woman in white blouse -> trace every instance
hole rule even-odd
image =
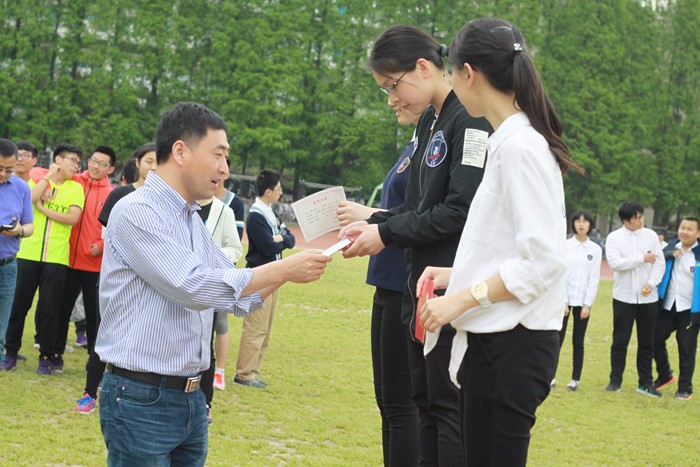
[[[430,353],[441,327],[450,323],[458,331],[453,339],[450,372],[453,380],[460,388],[460,414],[466,465],[526,465],[531,428],[535,422],[535,411],[548,395],[558,360],[566,262],[566,217],[561,173],[569,167],[578,168],[569,155],[568,148],[561,138],[562,125],[542,86],[535,65],[525,51],[525,40],[518,29],[498,18],[472,20],[459,32],[450,49],[449,57],[455,73],[444,75],[472,117],[484,116],[496,130],[485,143],[488,153],[484,177],[472,202],[452,268],[427,267],[419,280],[417,290],[421,290],[425,280],[433,280],[436,289],[447,288],[445,295],[428,301],[420,312],[422,322],[429,333],[426,337],[425,352]]]
[[[566,287],[566,300],[563,324],[560,333],[560,349],[565,338],[569,315],[573,314],[573,367],[571,380],[566,388],[571,391],[577,391],[582,371],[584,354],[584,340],[592,305],[595,299],[598,289],[602,256],[602,251],[601,247],[589,239],[588,234],[594,226],[594,222],[590,213],[585,210],[575,212],[571,219],[571,227],[576,234],[567,240],[567,269],[565,277]]]

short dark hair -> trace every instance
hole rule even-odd
[[[104,154],[109,156],[110,160],[110,166],[114,166],[116,162],[116,152],[111,147],[105,146],[99,146],[94,149],[93,154],[97,152]]]
[[[697,224],[698,228],[699,231],[700,229],[700,219],[694,216],[687,216],[682,219],[684,221],[689,221],[694,222]]]
[[[78,157],[82,159],[83,155],[82,150],[76,146],[68,143],[59,143],[54,150],[54,154],[53,158],[54,162],[58,156],[64,157],[63,156],[68,153],[75,153]]]
[[[588,234],[595,228],[595,223],[592,216],[590,212],[584,209],[575,212],[571,217],[571,225],[572,231],[576,231],[575,225],[575,221],[582,217],[589,222],[589,230],[585,233]]]
[[[632,219],[635,215],[644,213],[644,209],[642,205],[638,202],[634,200],[630,200],[621,204],[621,205],[618,211],[619,217],[621,221],[628,221]]]
[[[135,183],[139,178],[139,170],[136,164],[136,159],[132,158],[127,161],[122,168],[121,177],[127,184]]]
[[[16,145],[10,139],[0,138],[0,157],[13,157],[17,158],[18,154],[18,149]]]
[[[31,152],[34,158],[38,157],[38,150],[36,146],[30,142],[26,140],[19,140],[21,141],[17,142],[17,146],[18,150],[23,150]]]
[[[149,142],[136,148],[133,153],[132,158],[140,161],[148,152],[156,152],[156,144],[153,142]]]
[[[273,190],[279,182],[281,177],[279,173],[273,170],[263,169],[258,175],[256,179],[256,187],[258,196],[262,196],[267,189]]]
[[[180,139],[191,144],[196,144],[204,137],[209,129],[228,131],[227,125],[221,116],[205,106],[194,102],[179,102],[172,108],[161,114],[156,133],[156,153],[158,165],[166,162],[171,154],[173,144]]]

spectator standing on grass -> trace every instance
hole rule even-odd
[[[211,235],[215,243],[235,265],[243,254],[244,250],[237,233],[235,217],[232,210],[215,196],[210,199],[199,201],[201,208],[198,213]],[[225,384],[216,386],[217,382],[222,383],[223,375],[223,368],[218,368],[220,351],[214,352],[214,334],[226,336],[226,347],[229,343],[228,336],[228,313],[220,312],[214,312],[214,324],[210,341],[210,349],[211,361],[210,366],[202,375],[202,389],[205,395],[207,404],[207,419],[210,425],[213,421],[211,409],[214,386],[221,390],[225,389]],[[220,374],[220,380],[215,379]],[[226,355],[229,350],[226,348]]]
[[[579,210],[571,218],[571,227],[575,234],[567,240],[567,268],[565,277],[566,289],[566,303],[564,309],[564,318],[561,330],[559,334],[560,350],[565,338],[569,316],[573,315],[573,367],[571,379],[566,388],[571,391],[577,391],[580,382],[584,358],[584,341],[592,306],[597,294],[599,282],[602,258],[602,251],[601,247],[589,239],[588,234],[594,226],[594,219],[587,210]]]
[[[666,341],[675,330],[679,356],[679,368],[678,389],[674,397],[679,400],[691,400],[693,391],[692,380],[694,374],[698,332],[700,328],[700,276],[695,276],[695,271],[700,265],[700,246],[697,241],[700,231],[700,220],[695,217],[685,217],[679,226],[677,239],[672,241],[664,251],[666,262],[666,270],[659,288],[659,297],[663,305],[661,309],[656,323],[654,356],[659,377],[654,381],[655,389],[660,390],[676,381],[669,362]]]
[[[229,313],[216,313],[214,328],[215,334],[215,339],[214,343],[215,357],[211,360],[217,364],[214,370],[214,376],[213,387],[219,390],[225,390],[226,385],[225,380],[225,372],[230,344],[230,336],[228,323]],[[245,206],[241,198],[225,188],[225,184],[221,183],[215,190],[215,197],[231,210],[236,230],[238,235],[239,245],[243,235],[244,227]],[[230,176],[230,159],[227,155],[226,160],[226,169],[225,180],[228,180]],[[241,248],[241,253],[236,256],[229,256],[235,264],[239,260],[243,251]],[[221,213],[226,213],[226,219],[221,219],[228,228],[228,211],[222,209]],[[216,237],[224,233],[221,229],[221,234],[213,234],[217,245],[221,246],[222,242],[217,242]],[[225,232],[227,236],[231,234]],[[211,402],[211,398],[209,398],[208,402]]]
[[[319,279],[330,259],[317,251],[307,251],[255,269],[237,269],[216,245],[196,212],[199,208],[198,199],[211,199],[217,185],[223,182],[225,158],[229,149],[225,121],[207,107],[194,103],[179,103],[161,115],[156,134],[158,172],[149,174],[143,187],[119,201],[112,211],[105,235],[105,247],[100,282],[100,309],[102,317],[95,350],[107,365],[100,396],[100,422],[108,454],[107,463],[111,466],[152,465],[204,466],[207,457],[208,435],[205,397],[199,387],[202,372],[210,366],[209,344],[214,311],[224,311],[243,316],[259,308],[262,299],[288,281],[307,282]]]
[[[63,143],[56,146],[53,162],[45,175],[37,183],[30,178],[29,185],[34,206],[35,235],[22,242],[17,257],[18,274],[13,306],[6,337],[7,367],[13,365],[7,361],[15,362],[21,346],[26,317],[34,301],[35,292],[39,289],[39,297],[35,312],[39,317],[39,336],[40,354],[37,373],[43,375],[63,372],[63,348],[55,347],[59,341],[59,305],[62,299],[69,258],[71,228],[79,221],[84,201],[83,187],[71,178],[80,169],[82,152],[75,146]]]
[[[295,244],[295,237],[286,227],[272,207],[279,199],[282,194],[280,174],[271,170],[263,170],[258,175],[255,182],[258,196],[249,211],[246,226],[249,244],[246,259],[248,268],[254,268],[281,260],[283,250],[293,248]],[[259,372],[269,344],[273,319],[277,304],[278,294],[275,290],[268,297],[260,310],[244,317],[234,380],[235,384],[262,389],[268,384],[259,378]]]
[[[3,364],[5,358],[4,343],[6,331],[10,317],[17,280],[17,267],[16,256],[20,247],[21,238],[31,237],[34,229],[31,196],[29,188],[26,183],[13,173],[18,160],[18,148],[9,140],[0,138],[0,225],[11,227],[0,230],[0,352]],[[16,365],[16,360],[8,362],[7,367],[0,367],[11,371]]]
[[[401,310],[408,274],[405,268],[396,265],[405,265],[404,251],[394,245],[390,245],[379,253],[370,257],[366,283],[375,287],[372,308],[371,331],[371,349],[375,397],[382,421],[382,440],[384,465],[407,467],[418,463],[418,409],[412,398],[410,369],[406,350],[408,336],[405,327],[401,321]],[[417,133],[414,129],[412,138],[384,179],[381,194],[380,210],[348,201],[340,202],[337,211],[338,221],[342,227],[368,218],[375,212],[392,208],[403,204],[409,172],[418,142]],[[420,116],[393,104],[390,96],[387,102],[394,112],[399,123],[403,125],[416,124]]]
[[[652,362],[656,321],[658,313],[658,298],[657,287],[664,276],[665,262],[657,234],[652,230],[644,227],[644,209],[638,202],[631,200],[621,204],[618,213],[623,226],[609,234],[606,241],[606,258],[614,274],[613,297],[613,341],[611,347],[611,366],[610,381],[605,391],[620,392],[626,362],[627,350],[633,327],[636,322],[638,343],[637,358],[638,386],[637,393],[659,398],[661,394],[653,385]]]
[[[28,184],[30,177],[30,172],[35,166],[38,160],[38,151],[35,145],[26,140],[22,140],[17,143],[18,151],[18,156],[14,174],[23,180]]]

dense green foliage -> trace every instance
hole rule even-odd
[[[145,3],[131,0],[0,0],[4,25],[0,30],[0,136],[16,139],[28,138],[43,147],[67,140],[88,148],[104,143],[116,147],[123,161],[139,143],[152,139],[159,112],[180,100],[201,101],[223,115],[229,124],[235,172],[254,173],[263,167],[279,168],[290,179],[364,187],[365,197],[393,162],[409,131],[399,128],[367,69],[366,61],[373,39],[387,26],[401,22],[418,25],[447,44],[467,19],[496,14],[521,27],[566,128],[566,139],[587,176],[567,175],[568,208],[587,207],[599,213],[613,213],[620,201],[633,196],[656,209],[656,223],[662,223],[677,212],[691,211],[699,202],[700,192],[692,189],[700,148],[697,128],[700,111],[700,0],[672,0],[655,9],[642,0],[609,0],[594,2],[555,0],[419,2],[403,0],[372,1],[244,0],[153,0]]]

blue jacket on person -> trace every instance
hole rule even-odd
[[[673,253],[679,240],[674,238],[664,250],[664,254],[666,261],[666,270],[663,278],[658,287],[658,294],[661,301],[665,298],[668,287],[671,277],[675,260]],[[691,324],[700,324],[700,274],[694,274],[694,281],[690,320]],[[700,243],[692,249],[695,256],[695,271],[700,267]]]

